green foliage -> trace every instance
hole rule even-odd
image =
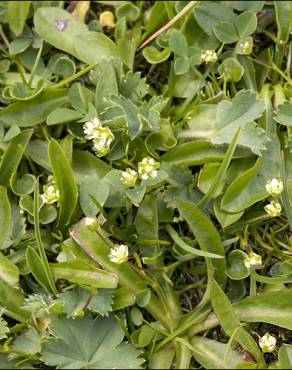
[[[0,9],[0,271],[0,368],[163,368],[167,369],[204,368],[291,368],[292,295],[291,230],[292,225],[291,36],[291,3],[287,1],[76,1],[1,1]],[[263,353],[259,341],[267,332],[274,336],[277,343],[270,353]]]

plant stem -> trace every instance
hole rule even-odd
[[[167,30],[182,17],[191,9],[200,2],[194,0],[192,1],[191,1],[174,17],[166,24],[152,35],[145,41],[142,43],[138,49],[139,50],[140,50],[146,46],[149,43],[155,39],[159,35]]]

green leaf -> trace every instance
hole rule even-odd
[[[238,39],[238,35],[236,31],[236,29],[232,23],[225,21],[217,23],[213,28],[213,31],[215,35],[218,39],[220,41],[227,44],[235,43]]]
[[[113,311],[112,310],[113,300],[113,292],[115,291],[108,289],[99,289],[90,302],[89,306],[88,306],[90,310],[103,316],[108,316],[109,312]]]
[[[252,10],[250,11],[256,12],[260,11],[263,7],[265,3],[265,1],[259,0],[252,0],[248,1],[244,0],[233,0],[232,3],[233,8],[234,8],[239,11]]]
[[[0,165],[0,184],[8,188],[11,177],[15,171],[16,171],[21,160],[26,147],[31,137],[33,130],[24,130],[19,134],[12,139],[9,144],[5,151],[4,155],[2,157]]]
[[[8,3],[7,12],[8,20],[10,28],[15,34],[17,36],[18,36],[22,33],[25,23],[26,19],[28,15],[31,1],[9,1]]]
[[[185,219],[194,235],[196,237],[200,247],[203,251],[216,254],[223,256],[223,258],[214,260],[208,261],[209,266],[209,274],[214,274],[214,276],[219,282],[223,282],[225,279],[225,272],[226,264],[224,256],[224,248],[219,235],[216,229],[212,223],[205,214],[201,211],[194,205],[188,202],[181,200],[176,201],[181,216]]]
[[[223,229],[224,228],[225,228],[237,221],[237,220],[241,218],[244,213],[244,211],[236,213],[231,213],[224,211],[221,207],[221,201],[222,197],[220,197],[216,199],[214,203],[214,212],[216,217],[220,223]]]
[[[235,21],[236,28],[240,38],[243,38],[249,36],[253,33],[254,33],[257,27],[257,22],[256,13],[252,11],[245,11],[238,16]]]
[[[75,56],[82,61],[90,65],[92,64],[108,62],[109,60],[118,58],[118,53],[117,48],[113,41],[102,33],[92,32],[88,32],[77,35],[74,39]]]
[[[142,53],[147,62],[151,64],[158,64],[163,62],[168,59],[171,53],[171,52],[170,48],[166,47],[166,48],[160,51],[156,48],[152,46],[147,46],[149,47],[145,47],[142,51]]]
[[[277,26],[278,30],[277,37],[279,43],[285,43],[288,41],[292,23],[292,5],[290,1],[275,1],[274,3],[276,12],[276,16]]]
[[[217,283],[213,278],[212,280],[210,293],[212,305],[215,313],[221,325],[228,336],[231,337],[240,344],[244,348],[254,356],[261,366],[266,365],[262,354],[256,343],[250,334],[242,328],[240,322],[235,313],[233,309],[232,305],[225,294]]]
[[[67,52],[72,55],[78,57],[77,53],[74,46],[74,41],[77,35],[89,33],[87,26],[65,10],[58,7],[42,7],[37,10],[34,15],[34,24],[36,32],[47,42],[56,48]]]
[[[176,57],[175,59],[174,68],[175,74],[180,75],[187,73],[190,67],[190,61],[188,58],[184,57]]]
[[[229,253],[229,254],[227,258],[227,270],[226,272],[227,276],[234,280],[240,280],[245,278],[249,276],[249,271],[245,265],[243,260],[247,258],[247,254],[241,250],[234,250]]]
[[[168,32],[169,36],[169,46],[172,51],[178,56],[184,57],[188,56],[188,48],[186,40],[182,32],[179,31],[174,29],[172,29]]]
[[[17,289],[12,287],[7,283],[3,280],[0,279],[0,300],[1,306],[5,307],[4,313],[8,316],[18,321],[22,322],[26,321],[29,316],[28,312],[22,309],[24,301],[24,296],[21,290],[17,288]]]
[[[21,197],[29,194],[33,192],[34,188],[35,178],[32,174],[27,173],[25,174],[21,177],[17,179],[17,173],[15,172],[12,176],[10,180],[10,184],[12,192],[15,194]]]
[[[244,69],[240,63],[238,62],[236,58],[231,57],[224,60],[222,64],[219,66],[218,70],[221,76],[227,81],[231,81],[236,82],[240,81],[244,73]]]
[[[65,108],[57,108],[50,113],[47,118],[47,123],[48,125],[52,125],[61,124],[69,122],[76,121],[82,118],[83,114],[77,111],[71,109]]]
[[[105,181],[101,181],[97,175],[95,175],[86,178],[82,183],[80,187],[80,205],[83,211],[86,216],[94,216],[99,213],[100,209],[96,205],[95,201],[97,201],[100,206],[104,205],[108,197],[110,190],[109,184]]]
[[[278,354],[281,368],[284,369],[292,369],[292,346],[288,344],[283,344],[280,349]]]
[[[68,89],[57,89],[59,90],[48,91],[44,91],[35,98],[28,101],[24,101],[13,103],[11,104],[0,112],[0,122],[3,122],[5,125],[10,126],[17,124],[20,127],[27,127],[34,126],[41,123],[45,121],[50,113],[55,109],[65,104],[68,100]]]
[[[54,319],[51,330],[55,338],[45,342],[41,354],[41,359],[49,366],[56,366],[57,369],[64,368],[121,368],[125,369],[140,368],[144,360],[139,357],[140,353],[129,344],[121,343],[125,334],[114,317],[104,318],[98,318],[94,320],[88,317],[74,320],[61,317]],[[82,333],[82,340],[80,340],[80,333]]]
[[[235,15],[232,9],[228,6],[226,6],[221,3],[201,2],[194,10],[196,20],[200,26],[207,34],[211,36],[214,26],[223,21],[234,23]]]
[[[122,4],[116,8],[116,15],[118,19],[125,17],[127,21],[131,22],[135,22],[138,18],[140,14],[140,11],[138,7],[131,3],[127,2],[127,3]]]
[[[17,266],[13,263],[5,256],[0,252],[0,267],[1,265],[0,274],[0,279],[1,279],[13,287],[15,287],[19,282],[19,270]]]
[[[161,160],[167,162],[178,165],[191,166],[198,165],[202,165],[206,163],[219,161],[223,159],[225,155],[226,151],[226,147],[222,146],[215,146],[210,143],[206,141],[196,141],[190,142],[180,144],[173,149],[162,155]],[[244,158],[248,153],[240,149],[235,151],[234,158]]]
[[[118,95],[118,86],[116,73],[113,67],[110,63],[100,65],[101,72],[96,85],[95,100],[95,106],[98,113],[101,113],[108,105],[105,99],[111,97],[109,96],[114,96]]]
[[[31,327],[30,329],[22,334],[16,338],[11,347],[13,349],[16,351],[22,352],[28,354],[33,355],[40,352],[41,348],[41,337],[37,330],[35,328]]]
[[[72,215],[75,209],[77,203],[78,193],[77,185],[76,185],[74,177],[73,172],[64,152],[61,147],[56,140],[51,140],[48,149],[49,157],[53,172],[60,194],[59,203],[60,207],[59,220],[61,227],[63,227],[69,223]]]
[[[85,285],[98,288],[105,288],[109,289],[116,288],[118,284],[118,276],[115,274],[107,272],[92,266],[83,261],[79,260],[74,260],[67,262],[61,262],[54,264],[50,265],[52,269],[53,274],[56,278],[63,279],[82,285]]]
[[[30,247],[28,247],[26,253],[26,260],[29,268],[32,274],[38,283],[44,288],[46,292],[50,294],[52,290],[51,285],[49,281],[46,273],[46,269],[41,258],[39,256],[35,250]]]
[[[205,369],[235,369],[237,365],[243,361],[243,356],[239,352],[234,349],[230,349],[228,352],[228,356],[224,359],[224,355],[228,349],[228,344],[219,342],[211,339],[198,336],[196,336],[191,339],[191,344],[197,351],[193,353],[195,358]]]
[[[282,125],[289,127],[292,127],[292,104],[289,102],[283,102],[285,103],[281,105],[280,104],[278,112],[277,110],[274,118],[275,120],[276,121]]]
[[[9,200],[7,195],[7,191],[4,187],[0,186],[0,245],[6,240],[9,234],[11,223],[11,208]]]
[[[234,309],[237,316],[242,322],[264,322],[279,326],[287,329],[292,330],[292,309],[291,305],[292,291],[291,289],[283,289],[253,297],[249,297],[235,304],[234,305]]]

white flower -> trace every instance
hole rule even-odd
[[[96,218],[94,217],[86,217],[85,220],[85,225],[91,230],[96,231],[98,228],[99,224]]]
[[[267,192],[271,195],[273,196],[277,196],[281,194],[284,189],[283,181],[280,179],[273,178],[267,182],[265,187]]]
[[[201,53],[201,61],[207,63],[215,63],[218,59],[216,52],[213,50],[202,50]]]
[[[130,169],[132,168],[127,168],[126,171],[122,171],[121,180],[125,185],[130,186],[135,186],[138,177],[138,173],[134,170]]]
[[[246,42],[240,44],[240,48],[241,47],[243,52],[246,53],[250,52],[251,45],[248,41],[244,41]]]
[[[57,185],[53,177],[54,176],[49,176],[48,179],[48,181],[46,185],[43,185],[43,192],[44,192],[41,196],[42,199],[44,203],[53,204],[51,203],[58,202],[59,198],[59,191],[57,187]]]
[[[142,180],[146,180],[150,178],[153,179],[157,177],[158,173],[157,169],[160,167],[160,163],[155,161],[153,158],[149,157],[145,157],[142,161],[138,163],[138,171],[139,175]]]
[[[109,152],[110,146],[112,142],[114,139],[114,135],[111,130],[107,127],[100,127],[96,133],[92,143],[94,143],[93,148],[95,150],[98,157],[101,157],[105,155]]]
[[[109,257],[111,261],[111,262],[120,264],[127,261],[129,252],[128,251],[128,246],[124,244],[119,245],[117,244],[112,248],[110,250]]]
[[[259,345],[263,352],[273,352],[275,348],[276,344],[276,338],[268,333],[267,332],[264,336],[259,338]]]
[[[245,266],[249,269],[251,268],[256,269],[261,268],[262,264],[262,261],[261,256],[253,252],[250,252],[248,255],[248,256],[244,261]]]
[[[98,118],[96,117],[91,120],[92,121],[85,122],[85,124],[83,126],[84,130],[84,134],[85,134],[87,139],[89,140],[93,140],[94,139],[98,136],[99,130],[102,127],[100,122]]]
[[[267,213],[272,217],[280,216],[282,209],[281,203],[273,201],[271,203],[266,205],[264,208]]]

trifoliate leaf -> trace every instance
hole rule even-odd
[[[53,325],[51,330],[54,338],[44,343],[41,353],[41,359],[49,366],[54,366],[58,369],[71,368],[104,369],[114,368],[133,369],[140,368],[144,360],[139,356],[141,352],[136,350],[133,346],[122,342],[124,334],[117,320],[113,317],[92,319],[88,317],[84,317],[80,319],[66,319],[66,317],[56,317],[53,321]]]

